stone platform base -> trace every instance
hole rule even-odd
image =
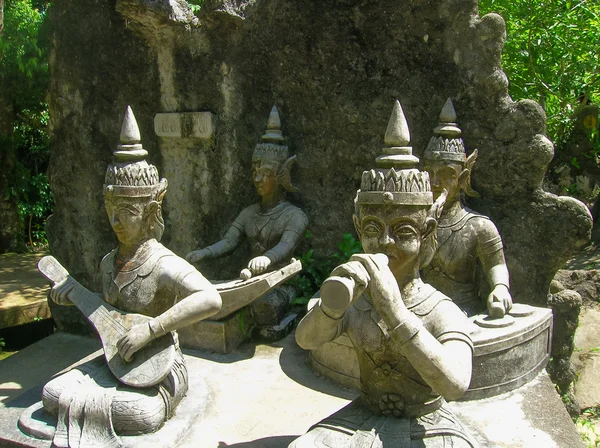
[[[219,321],[205,320],[178,330],[180,344],[182,348],[200,350],[205,350],[218,353],[225,354],[230,352],[239,346],[247,337],[243,327],[244,323],[241,314],[245,312],[243,310],[237,312],[230,316]]]
[[[169,446],[180,448],[285,448],[294,439],[308,430],[310,426],[343,407],[357,396],[355,392],[341,388],[324,378],[316,376],[311,369],[305,352],[296,345],[292,334],[276,344],[266,345],[245,344],[228,354],[217,354],[186,350],[185,357],[192,385],[198,379],[205,381],[210,394],[209,399],[203,398],[205,408],[199,417],[190,420],[183,416],[186,403],[195,401],[193,386],[170,424],[185,428],[177,437],[178,444]],[[480,442],[481,447],[509,448],[522,447],[567,448],[584,448],[574,426],[546,374],[542,372],[528,384],[511,392],[491,398],[466,402],[450,403],[451,408]],[[37,344],[12,357],[0,362],[0,390],[19,380],[19,359],[12,363],[13,358],[27,350],[27,359],[43,359],[43,356],[77,350],[82,338],[57,334],[43,341],[42,354],[37,351]],[[0,447],[48,447],[49,443],[37,445],[30,438],[15,440],[16,422],[23,409],[26,392],[10,401],[0,404]],[[27,381],[33,381],[32,375],[37,375],[37,384],[44,384],[55,370],[48,372],[51,363],[40,363],[34,372],[21,372],[30,376]],[[140,440],[126,441],[130,446],[143,447],[168,446]],[[162,438],[162,433],[156,433],[155,438]]]

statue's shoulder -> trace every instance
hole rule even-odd
[[[483,237],[487,239],[494,237],[498,237],[499,233],[497,227],[489,217],[473,211],[467,208],[468,218],[465,223],[474,229],[474,233],[480,237]]]
[[[244,208],[238,215],[235,221],[243,225],[248,219],[252,219],[260,214],[261,209],[260,207],[260,203],[256,203],[251,205]]]
[[[115,248],[104,256],[100,264],[100,269],[103,274],[106,272],[110,272],[112,269],[113,264],[114,266],[114,258],[117,251],[117,249]]]
[[[285,216],[289,222],[295,223],[298,226],[304,227],[308,226],[308,218],[304,211],[298,207],[288,202],[283,202],[283,208],[281,212],[281,216]]]
[[[421,293],[425,296],[417,305],[410,309],[415,314],[422,319],[425,325],[434,337],[438,338],[447,333],[455,333],[468,334],[468,322],[466,316],[454,302],[447,296],[430,285],[425,283],[425,288],[423,288]]]

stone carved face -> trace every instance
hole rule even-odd
[[[400,206],[372,206],[366,205],[359,208],[359,216],[354,215],[354,222],[365,253],[382,253],[388,256],[390,269],[398,281],[411,275],[420,268],[425,240],[435,228],[435,220],[428,217],[428,207],[398,205]]]
[[[125,244],[135,244],[140,242],[148,236],[148,224],[145,218],[145,211],[148,200],[144,198],[112,197],[105,200],[105,205],[110,223],[120,243]]]
[[[448,197],[447,202],[452,202],[457,200],[462,189],[465,176],[463,167],[460,163],[444,161],[425,160],[423,169],[429,173],[432,191],[436,201],[445,188],[448,192]]]
[[[272,195],[278,186],[277,175],[276,176],[277,168],[278,167],[273,164],[264,163],[259,161],[253,163],[251,173],[254,185],[257,191],[258,195],[262,197]]]

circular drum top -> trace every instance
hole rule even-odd
[[[511,315],[506,315],[501,318],[492,318],[487,315],[478,315],[474,320],[475,324],[481,327],[486,328],[502,328],[510,326],[514,324],[514,319]]]
[[[528,316],[533,314],[535,309],[532,306],[524,304],[516,303],[518,304],[513,304],[512,308],[510,309],[509,314],[510,315],[514,317],[523,317]]]

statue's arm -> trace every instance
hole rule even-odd
[[[225,235],[222,240],[204,248],[190,252],[185,257],[188,262],[193,263],[206,259],[218,258],[231,252],[241,244],[245,237],[243,222],[242,220],[244,211],[242,212],[234,222]]]
[[[210,254],[209,258],[216,258],[227,254],[231,252],[240,245],[243,240],[245,236],[243,229],[239,226],[234,223],[229,229],[223,238],[223,239],[214,244],[209,246],[205,248]]]
[[[495,317],[502,317],[512,306],[512,298],[509,291],[510,286],[508,269],[505,261],[502,242],[501,238],[497,229],[491,221],[486,219],[480,221],[480,227],[477,233],[477,252],[487,279],[491,292],[487,299],[488,312]]]
[[[146,324],[134,325],[117,343],[118,352],[124,360],[129,361],[135,353],[151,341],[164,335],[168,332],[176,330],[192,324],[213,315],[219,311],[222,304],[220,296],[213,285],[209,282],[195,269],[182,259],[175,257],[163,257],[158,268],[159,282],[159,291],[166,289],[170,291],[173,297],[184,297],[161,314],[153,318]]]
[[[174,331],[207,318],[218,312],[222,305],[220,296],[214,286],[198,271],[180,259],[178,264],[169,261],[162,266],[160,283],[163,287],[171,290],[174,296],[181,297],[178,302],[161,314],[150,321],[150,327],[154,334],[158,336],[167,332]]]
[[[470,384],[472,369],[472,347],[469,337],[461,333],[456,333],[446,336],[449,338],[442,342],[437,339],[421,324],[417,332],[408,339],[399,332],[392,332],[391,335],[395,342],[401,346],[401,350],[424,380],[438,393],[448,400],[456,400],[464,394]],[[456,316],[463,321],[465,316]],[[452,313],[443,317],[449,317]]]
[[[468,324],[460,309],[449,300],[444,300],[434,306],[435,316],[429,317],[440,319],[435,327],[444,329],[438,333],[452,335],[438,341],[426,327],[420,317],[407,308],[402,298],[398,284],[387,264],[387,259],[382,259],[382,255],[356,254],[351,257],[351,261],[359,261],[368,274],[367,288],[374,307],[389,329],[389,333],[393,341],[409,360],[422,377],[436,392],[450,400],[460,398],[469,386],[472,366],[472,351],[469,337],[459,332],[468,328]]]
[[[319,299],[318,303],[311,309],[300,322],[294,335],[299,346],[306,350],[313,350],[334,339],[340,335],[344,329],[345,325],[345,313],[337,313],[324,311],[322,301]]]

